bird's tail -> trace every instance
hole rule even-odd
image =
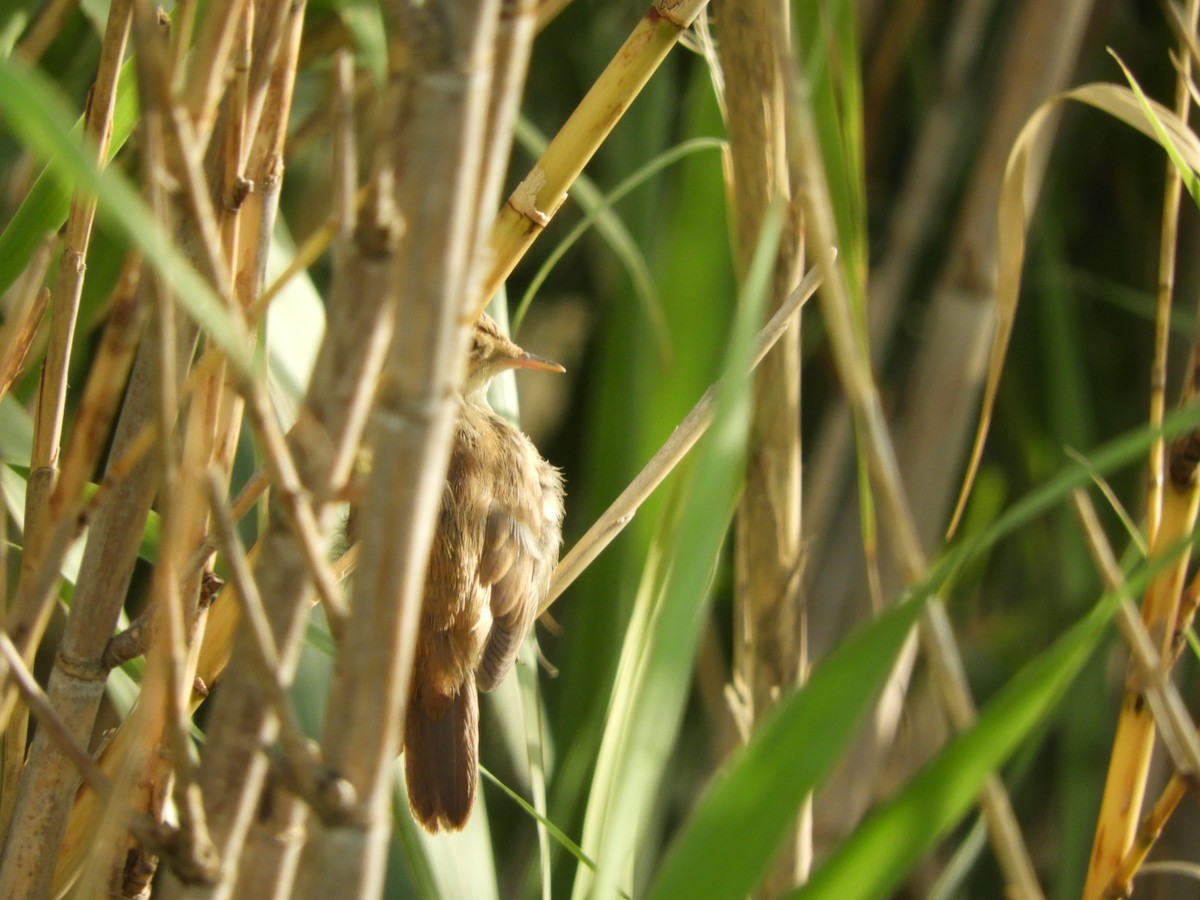
[[[468,678],[456,695],[452,697],[436,717],[428,712],[429,705],[416,696],[411,697],[406,716],[404,745],[406,782],[410,806],[417,821],[432,834],[442,830],[459,831],[465,826],[472,808],[477,782],[478,707],[474,678]]]

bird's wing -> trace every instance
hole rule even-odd
[[[477,682],[481,690],[492,690],[502,681],[513,664],[521,642],[532,621],[537,601],[532,595],[533,575],[536,564],[537,541],[532,529],[519,518],[525,511],[497,505],[489,512],[479,569],[480,583],[491,588],[490,603],[492,629],[477,670]]]

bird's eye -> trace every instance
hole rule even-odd
[[[471,354],[476,355],[481,354],[483,349],[481,341],[477,337],[473,339],[472,343]]]

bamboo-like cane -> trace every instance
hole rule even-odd
[[[735,575],[733,677],[728,694],[736,705],[735,719],[749,732],[805,678],[801,530],[801,348],[798,318],[784,340],[755,375],[754,403],[744,487],[736,516],[734,552]],[[788,133],[785,123],[785,73],[795,62],[790,42],[788,3],[777,0],[714,2],[718,56],[724,77],[726,118],[730,134],[730,182],[726,190],[735,215],[734,235],[740,275],[743,279],[769,206],[777,197],[787,204],[785,228],[779,244],[767,302],[771,313],[785,303],[803,265],[804,245],[800,207],[789,170]],[[763,896],[777,896],[807,879],[812,861],[812,799],[804,803],[779,856],[760,889]]]
[[[567,191],[661,62],[708,0],[657,0],[640,22],[544,152],[538,162],[510,196],[494,224],[489,241],[492,262],[480,289],[476,312],[483,309],[566,199]]]
[[[201,653],[199,676],[202,683],[215,681],[228,659],[236,618],[235,604],[222,603],[215,604],[211,613]],[[86,791],[72,816],[66,848],[60,862],[55,884],[60,884],[66,874],[77,869],[80,850],[98,812],[92,797],[91,812],[86,809]],[[632,59],[627,56],[610,66],[610,71],[619,73],[627,68],[647,75],[662,58],[660,42],[636,44],[629,40],[623,49],[638,51]],[[620,93],[608,97],[620,109],[626,108],[646,79],[622,78],[610,79],[609,89],[615,87]],[[152,428],[138,436],[137,447],[121,465],[128,467],[137,456],[153,446],[155,435]],[[660,15],[677,15],[680,4],[662,3],[647,17],[656,21]],[[539,169],[553,173],[558,172],[553,159],[539,161]],[[202,371],[217,365],[216,359],[207,355],[196,368]],[[123,725],[113,743],[111,753],[120,753]],[[256,303],[254,312],[261,309],[270,290]],[[703,4],[684,4],[691,7],[690,16]],[[514,257],[506,264],[509,269],[517,262]],[[314,255],[321,243],[313,240]],[[582,121],[578,115],[571,120],[577,125]],[[679,29],[673,26],[671,30],[677,38]],[[644,31],[647,24],[644,20],[638,28]],[[344,558],[348,565],[353,555]],[[574,171],[583,168],[581,162]],[[332,237],[333,228],[326,233]],[[194,373],[189,383],[199,374]]]
[[[1102,897],[1113,886],[1129,885],[1135,869],[1153,842],[1139,826],[1155,731],[1141,694],[1130,686],[1126,690],[1114,741],[1084,889],[1085,900]],[[1175,545],[1194,531],[1200,487],[1179,477],[1181,444],[1165,450],[1160,439],[1150,448],[1145,537],[1153,555]],[[1151,375],[1150,426],[1161,426],[1165,405],[1167,343],[1175,277],[1181,178],[1168,162],[1164,189],[1154,352]],[[1180,614],[1180,598],[1188,561],[1187,553],[1150,585],[1142,604],[1143,621],[1160,642],[1163,659],[1170,658]],[[1175,110],[1185,122],[1191,102],[1191,55],[1188,49],[1200,15],[1200,2],[1188,0],[1187,21],[1179,40],[1179,71],[1176,83]],[[1179,793],[1172,789],[1153,807],[1158,829],[1176,805],[1168,798]],[[1194,393],[1195,385],[1188,381],[1184,387],[1184,402]],[[1193,347],[1193,367],[1200,348],[1199,342]],[[1164,467],[1171,477],[1164,478]]]
[[[1155,724],[1138,678],[1129,677],[1115,734],[1084,894],[1085,900],[1100,900],[1120,868],[1122,860],[1134,844],[1155,738]],[[1194,531],[1200,499],[1200,483],[1196,478],[1196,461],[1187,459],[1190,445],[1196,453],[1196,434],[1173,444],[1169,451],[1168,480],[1164,486],[1161,521],[1154,544],[1150,548],[1151,558],[1175,551]],[[1180,552],[1175,560],[1150,583],[1142,602],[1142,618],[1148,632],[1155,638],[1159,655],[1168,658],[1190,555]]]

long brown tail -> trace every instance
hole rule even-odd
[[[461,831],[470,816],[477,785],[478,705],[474,677],[468,679],[437,718],[430,715],[420,697],[414,695],[410,700],[405,726],[405,768],[408,797],[414,817],[430,834],[443,830]]]

